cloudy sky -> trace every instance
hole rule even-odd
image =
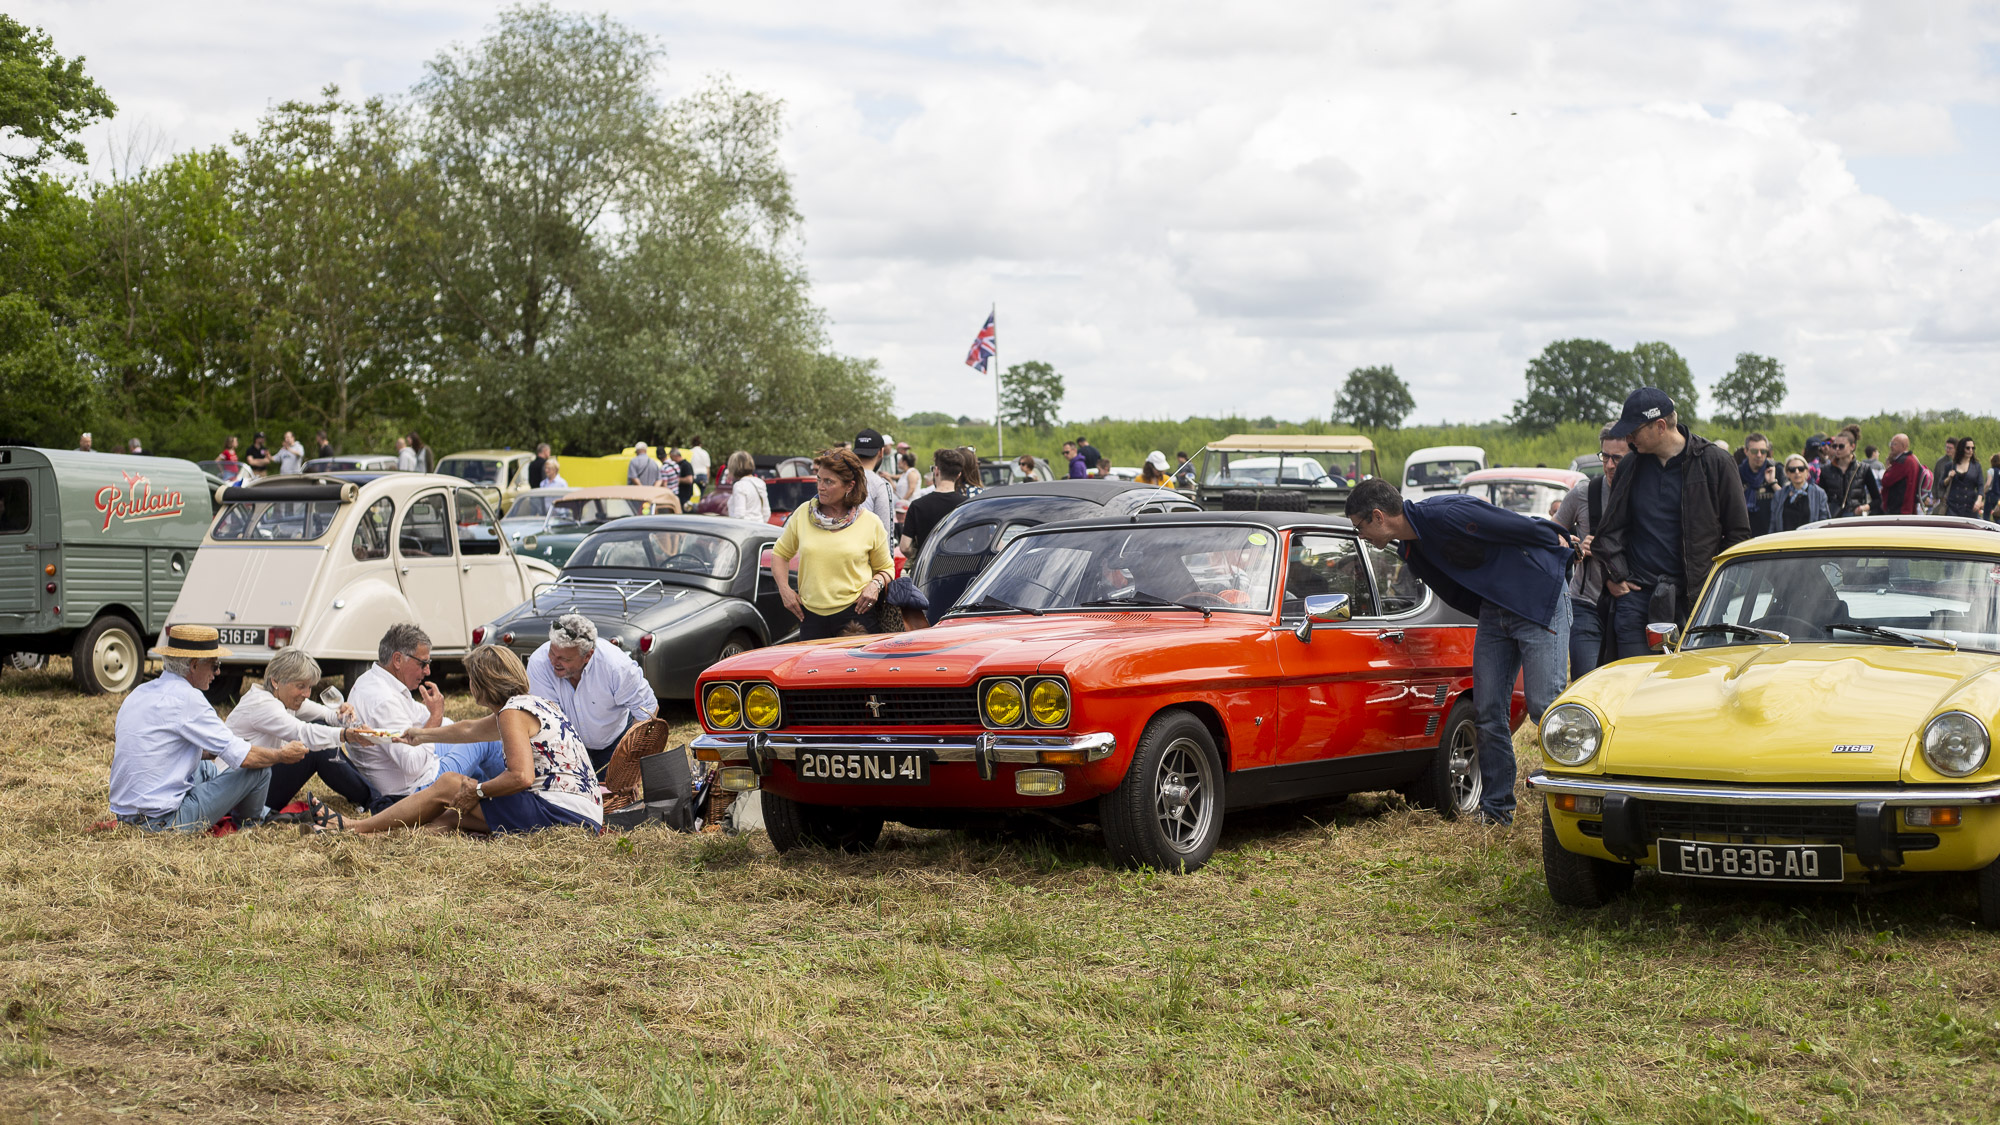
[[[1551,339],[1667,340],[1687,356],[1704,390],[1745,350],[1785,362],[1793,407],[1841,414],[1954,406],[1992,412],[2000,377],[2000,8],[1941,1],[1875,3],[1393,0],[1379,3],[986,3],[740,1],[609,4],[610,12],[665,46],[664,91],[684,94],[719,73],[786,101],[786,154],[806,220],[805,256],[840,351],[879,359],[902,409],[990,414],[991,388],[961,362],[974,331],[997,303],[1003,361],[1049,360],[1069,377],[1068,416],[1176,417],[1227,412],[1324,417],[1341,376],[1356,365],[1390,363],[1412,384],[1421,421],[1497,418],[1521,394],[1524,363]],[[99,152],[172,149],[221,142],[272,104],[335,82],[356,95],[404,91],[443,46],[476,41],[497,6],[440,0],[354,3],[122,0],[15,0],[10,14],[50,31],[63,54],[81,54],[122,112],[92,139]]]

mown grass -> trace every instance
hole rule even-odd
[[[1537,834],[1444,823],[1383,796],[1235,818],[1215,864],[1190,878],[1112,869],[1090,837],[1059,833],[984,843],[958,834],[893,831],[873,856],[775,856],[763,838],[550,835],[490,842],[436,838],[302,838],[273,828],[215,840],[84,831],[102,812],[116,700],[75,697],[59,677],[6,674],[0,688],[0,1121],[678,1122],[855,1121],[1937,1122],[2000,1118],[2000,965],[1995,936],[1971,929],[1969,887],[1952,881],[1875,896],[1735,893],[1642,878],[1632,897],[1596,914],[1554,908],[1540,883]]]

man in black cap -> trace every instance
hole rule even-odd
[[[865,507],[880,519],[886,535],[894,530],[894,504],[887,481],[877,471],[882,459],[884,448],[884,437],[875,429],[863,429],[856,438],[851,449],[864,466],[868,495]]]
[[[1745,497],[1732,455],[1678,423],[1674,400],[1659,388],[1643,387],[1629,395],[1620,418],[1607,433],[1628,440],[1632,453],[1619,466],[1592,550],[1604,569],[1607,590],[1613,597],[1613,628],[1619,658],[1645,654],[1644,626],[1651,621],[1683,621],[1719,553],[1751,536]]]

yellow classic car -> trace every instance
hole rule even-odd
[[[1663,652],[1610,663],[1576,681],[1548,710],[1539,732],[1543,757],[1529,784],[1544,799],[1543,856],[1550,895],[1564,906],[1597,907],[1628,888],[1639,867],[1691,879],[1834,885],[1889,881],[1912,873],[1975,872],[1980,923],[2000,929],[2000,765],[1990,751],[1990,733],[2000,721],[2000,528],[1979,521],[1944,517],[1841,518],[1744,542],[1719,557],[1683,634],[1667,623],[1648,627]]]

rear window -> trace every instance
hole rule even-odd
[[[784,480],[767,482],[767,496],[771,509],[775,512],[793,511],[817,496],[817,480],[803,480]]]
[[[331,526],[340,506],[337,500],[322,501],[226,502],[212,529],[212,537],[220,541],[307,541],[319,539]]]
[[[19,534],[28,531],[32,522],[31,493],[29,482],[22,478],[0,479],[0,534]]]
[[[439,464],[437,471],[444,475],[455,476],[476,484],[493,485],[498,483],[499,462],[490,460],[462,458],[448,458]]]

